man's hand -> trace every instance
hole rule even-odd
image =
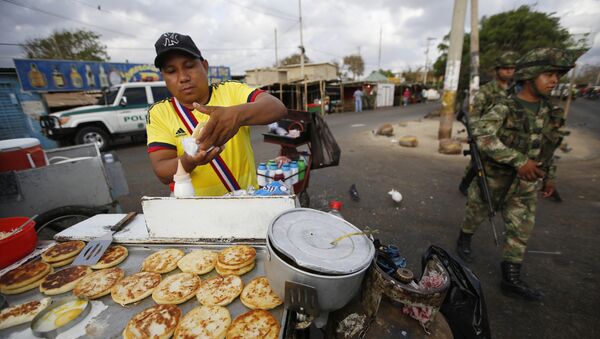
[[[203,129],[201,134],[197,141],[200,150],[208,150],[211,146],[220,147],[222,146],[236,134],[242,125],[242,115],[241,106],[222,107],[218,106],[207,106],[196,103],[192,103],[195,109],[205,114],[210,115],[210,119]]]
[[[524,180],[530,181],[534,181],[538,179],[543,178],[546,174],[541,170],[539,169],[537,163],[530,159],[528,159],[525,165],[520,167],[517,172],[518,177]]]
[[[193,157],[184,152],[184,154],[181,158],[182,165],[186,172],[190,173],[198,166],[204,165],[208,163],[220,153],[224,149],[217,146],[207,151],[200,149],[198,151]]]
[[[549,180],[548,180],[544,182],[544,185],[542,189],[542,194],[543,198],[547,198],[553,195],[555,191],[555,185],[553,181]]]

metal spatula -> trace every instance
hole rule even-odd
[[[100,259],[112,242],[113,238],[113,234],[119,231],[126,226],[129,222],[133,220],[137,213],[138,212],[130,212],[116,224],[109,228],[109,231],[104,235],[92,240],[86,245],[73,262],[72,265],[82,265],[91,266],[96,264]]]
[[[306,315],[309,315],[316,318],[319,314],[318,296],[317,291],[314,287],[290,281],[285,281],[285,307],[290,310]]]

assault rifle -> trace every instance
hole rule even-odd
[[[498,239],[496,229],[493,220],[493,218],[496,214],[491,193],[487,181],[486,175],[477,145],[472,135],[471,129],[470,127],[468,114],[462,110],[460,110],[456,118],[463,123],[467,130],[468,138],[469,150],[463,151],[464,156],[471,155],[471,170],[474,170],[477,178],[481,196],[483,200],[487,203],[488,209],[488,219],[492,228],[495,245],[498,246]]]

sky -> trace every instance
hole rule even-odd
[[[0,67],[13,67],[12,58],[23,58],[22,48],[11,44],[22,44],[28,39],[48,37],[54,30],[71,29],[91,30],[101,35],[100,42],[107,46],[107,52],[113,62],[152,63],[155,55],[154,42],[163,32],[175,32],[190,35],[211,65],[229,66],[234,74],[244,74],[244,70],[274,66],[277,54],[280,60],[298,51],[300,43],[299,4],[296,0],[76,0],[0,0]],[[428,38],[435,38],[430,42],[429,64],[439,55],[436,46],[449,31],[452,18],[453,1],[449,0],[302,0],[302,33],[307,56],[314,62],[340,62],[344,56],[360,53],[365,62],[365,77],[374,69],[383,68],[397,72],[424,66]],[[479,0],[479,18],[529,5],[538,11],[554,14],[571,34],[590,33],[591,50],[578,60],[580,64],[600,64],[600,0],[544,0],[539,2],[518,0]],[[469,31],[470,11],[467,11],[465,30]],[[378,52],[381,31],[381,58]],[[275,49],[275,30],[277,30],[277,49]]]

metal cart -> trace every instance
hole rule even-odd
[[[310,199],[307,190],[309,183],[311,169],[312,165],[310,125],[312,124],[311,112],[294,110],[288,110],[288,115],[283,119],[277,122],[279,126],[289,131],[295,129],[300,130],[300,136],[296,138],[292,138],[287,136],[282,136],[271,132],[263,133],[263,142],[280,145],[279,156],[285,156],[292,160],[296,161],[302,157],[305,159],[307,165],[303,174],[303,179],[293,185],[294,191],[298,198],[302,207],[308,207],[310,203]],[[298,148],[304,145],[308,145],[308,151],[299,151]],[[297,173],[300,177],[301,172]]]
[[[100,213],[105,213],[111,210],[120,211],[117,198],[129,193],[127,184],[121,164],[111,153],[103,157],[95,143],[69,147],[47,150],[46,155],[49,160],[49,165],[25,170],[0,173],[0,217],[25,216],[39,215],[36,219],[36,230],[48,226],[55,231],[59,231],[91,216]]]

